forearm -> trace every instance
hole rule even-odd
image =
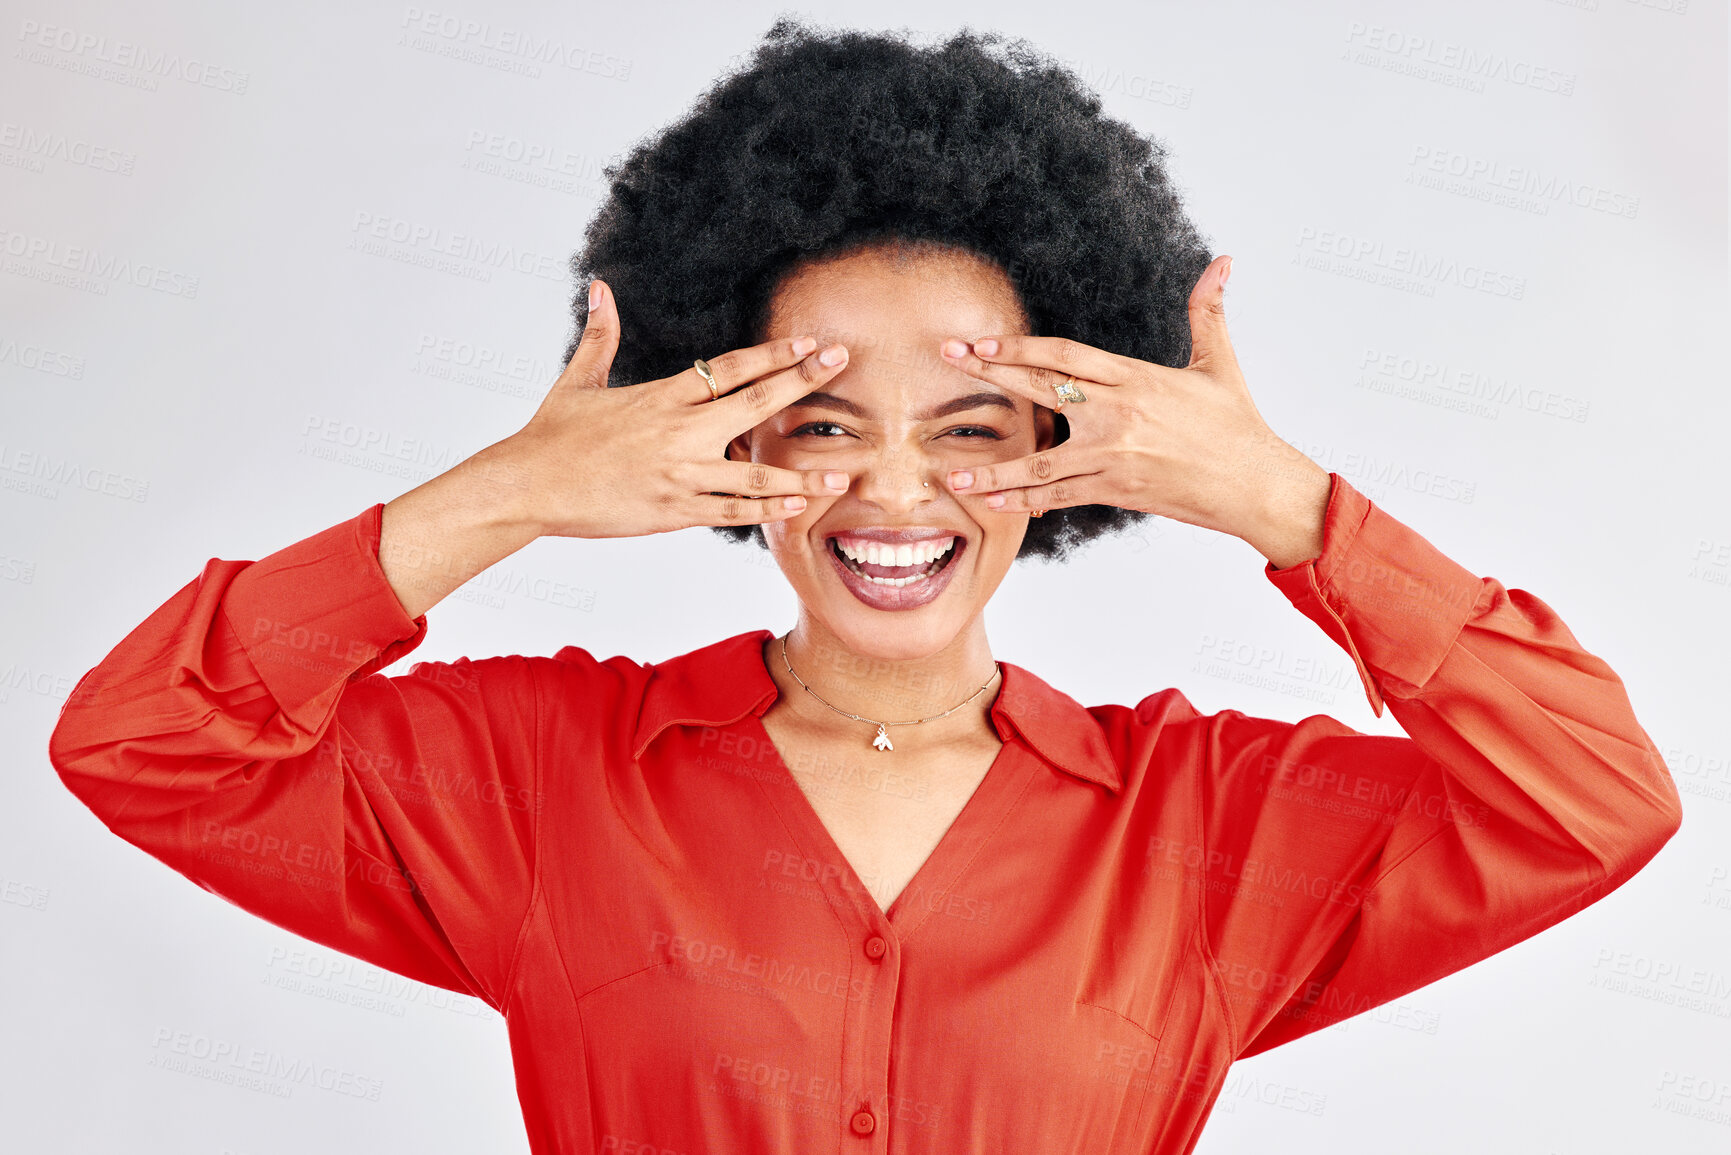
[[[542,533],[528,512],[528,473],[512,463],[503,441],[480,452],[384,506],[379,549],[379,564],[410,619],[420,616],[468,580],[537,539]]]

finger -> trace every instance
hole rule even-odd
[[[728,351],[706,360],[717,386],[717,393],[713,399],[709,386],[695,366],[666,380],[679,398],[689,404],[708,404],[757,379],[796,364],[816,348],[816,339],[807,336],[774,340],[746,348]]]
[[[944,483],[956,494],[985,495],[1030,487],[1045,486],[1096,473],[1098,463],[1093,457],[1065,445],[1008,461],[953,469],[945,476]]]
[[[848,363],[846,346],[833,344],[819,351],[798,359],[783,369],[757,377],[711,404],[715,414],[723,422],[728,438],[747,431],[841,373]]]
[[[939,349],[944,360],[974,378],[999,387],[1013,395],[1027,398],[1037,405],[1057,409],[1059,402],[1053,385],[1066,379],[1066,375],[1042,367],[994,363],[977,356],[967,343],[955,338],[946,340]]]
[[[800,497],[779,497],[751,498],[730,494],[706,494],[692,497],[690,523],[696,525],[736,525],[759,524],[795,517],[805,509],[805,499]]]
[[[590,282],[588,310],[582,334],[572,358],[556,383],[554,387],[603,388],[607,386],[610,367],[619,346],[620,325],[613,295],[603,281],[597,278]]]
[[[970,351],[981,363],[995,365],[1012,372],[1023,371],[1035,387],[1043,390],[1047,405],[1057,400],[1053,385],[1071,377],[1106,385],[1130,384],[1146,373],[1149,364],[1139,360],[1111,353],[1083,343],[1064,338],[1024,335],[981,337],[961,351],[963,357]],[[946,355],[953,346],[946,341]]]
[[[1188,368],[1199,369],[1237,365],[1228,333],[1224,308],[1224,291],[1232,260],[1231,256],[1223,256],[1212,262],[1199,278],[1189,298],[1188,308],[1192,347]]]
[[[702,462],[693,475],[697,489],[708,494],[729,494],[752,498],[793,496],[834,497],[846,491],[850,480],[847,472],[832,469],[790,470],[747,461]]]
[[[989,492],[981,491],[980,499],[990,512],[1027,512],[1093,504],[1111,504],[1104,488],[1103,476],[1098,472],[1070,475],[1047,483]]]

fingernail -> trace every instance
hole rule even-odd
[[[942,347],[943,354],[949,357],[961,357],[966,355],[968,351],[968,345],[961,340],[952,338],[945,341]]]
[[[982,356],[991,356],[997,354],[999,350],[999,342],[992,338],[986,338],[974,342],[973,348],[976,353]]]
[[[827,348],[819,355],[819,362],[826,367],[833,367],[844,362],[847,355],[845,347],[838,344]]]
[[[829,472],[824,474],[824,483],[829,489],[844,490],[848,487],[848,474],[842,472]]]
[[[1001,494],[996,494],[986,497],[985,504],[990,508],[996,509],[1002,507],[1006,502],[1006,497]]]
[[[809,354],[816,346],[815,338],[809,337],[801,337],[794,341],[792,347],[793,351],[796,355],[803,356]]]
[[[1221,287],[1224,289],[1232,268],[1232,259],[1228,256],[1221,278]]]
[[[588,307],[591,311],[598,306],[601,294],[601,286],[599,281],[592,279],[588,291]]]
[[[797,511],[802,510],[806,507],[806,499],[801,496],[788,496],[783,499],[784,507],[788,509]]]
[[[958,490],[968,489],[973,483],[973,476],[971,471],[961,470],[951,471],[950,478],[952,488]]]

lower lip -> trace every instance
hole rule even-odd
[[[958,537],[947,561],[935,574],[920,581],[897,587],[878,585],[855,573],[840,558],[831,544],[826,541],[825,550],[843,583],[858,600],[876,609],[894,611],[910,610],[924,606],[938,597],[947,586],[965,548],[966,539]]]

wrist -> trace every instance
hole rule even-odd
[[[1252,530],[1241,536],[1277,569],[1285,569],[1316,559],[1322,552],[1326,513],[1332,492],[1331,474],[1292,446],[1287,446],[1288,451],[1261,471],[1264,482],[1258,489],[1258,510],[1251,522]]]
[[[536,484],[528,455],[513,438],[507,438],[477,452],[451,469],[444,477],[450,484],[453,498],[466,510],[470,523],[504,537],[518,538],[526,545],[549,532],[547,521],[537,503],[540,490]]]

